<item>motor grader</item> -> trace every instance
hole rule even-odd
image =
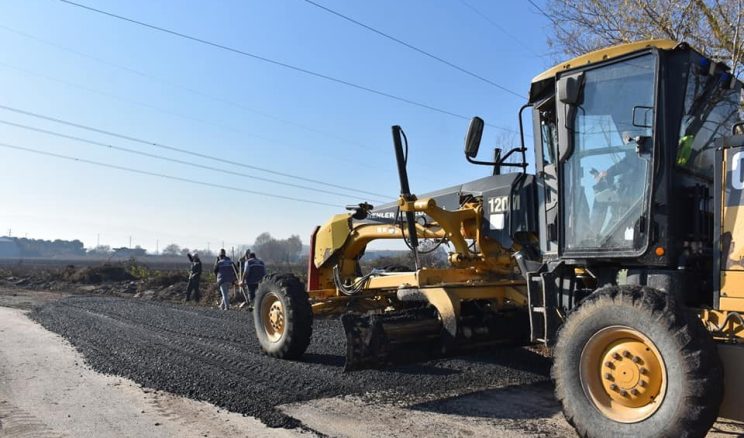
[[[394,360],[416,359],[418,354],[449,354],[473,347],[496,348],[500,344],[545,343],[552,352],[555,392],[567,419],[582,436],[703,436],[718,416],[744,420],[744,215],[737,215],[744,203],[744,139],[739,118],[742,85],[723,63],[716,63],[682,42],[654,40],[616,46],[585,54],[537,75],[531,83],[528,102],[519,111],[521,146],[497,153],[491,162],[476,159],[485,122],[474,117],[465,139],[466,160],[487,167],[492,175],[425,195],[412,195],[407,175],[408,142],[400,126],[392,127],[401,191],[398,202],[376,208],[364,202],[336,215],[312,233],[307,286],[291,275],[270,275],[259,287],[253,312],[258,338],[267,355],[297,360],[309,345],[314,316],[341,316],[347,335],[347,369],[384,366]],[[369,242],[382,239],[401,239],[410,247],[414,266],[404,269],[362,271],[360,261]],[[419,260],[422,251],[433,244],[449,247],[447,268],[423,267]],[[525,137],[534,140],[535,174],[527,173]],[[532,117],[531,130],[525,133],[523,120]]]

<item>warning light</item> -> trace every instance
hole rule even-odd
[[[665,255],[665,249],[662,247],[656,247],[655,252],[656,255],[660,257]]]

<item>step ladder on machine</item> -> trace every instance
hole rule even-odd
[[[528,275],[527,293],[530,325],[530,338],[531,342],[538,342],[550,346],[555,342],[555,335],[560,322],[558,311],[556,307],[556,299],[557,293],[556,280],[557,276],[552,272],[537,271]]]

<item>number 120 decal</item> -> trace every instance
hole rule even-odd
[[[500,196],[498,197],[488,198],[488,202],[490,210],[490,213],[506,213],[510,211],[510,196]],[[513,202],[512,209],[519,209],[519,197],[513,198]]]

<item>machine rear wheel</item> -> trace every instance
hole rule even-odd
[[[582,436],[704,436],[716,419],[722,396],[722,367],[713,340],[703,326],[668,294],[650,288],[633,286],[605,287],[585,300],[577,310],[571,313],[558,335],[552,371],[556,386],[556,395],[567,419]]]
[[[302,284],[294,275],[288,274],[267,276],[259,285],[256,295],[253,312],[253,316],[256,333],[262,350],[270,356],[285,359],[297,359],[304,353],[310,342],[312,331],[312,311],[308,296]]]

